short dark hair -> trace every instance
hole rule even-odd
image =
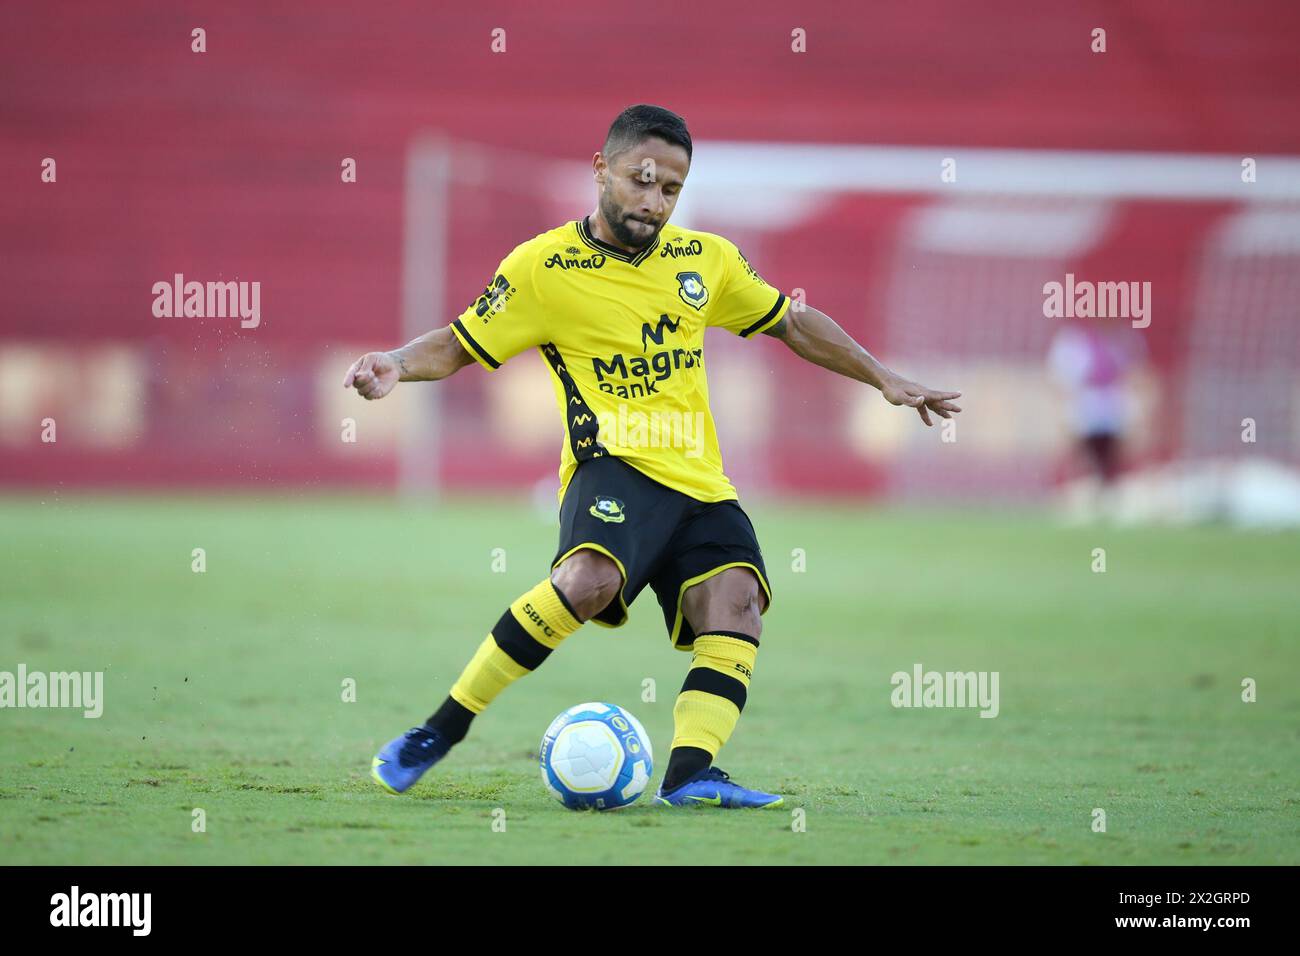
[[[602,150],[606,158],[616,155],[638,144],[647,137],[654,136],[681,147],[686,151],[689,161],[692,154],[692,140],[684,120],[678,115],[662,107],[646,104],[638,104],[626,108],[615,118],[608,131]]]

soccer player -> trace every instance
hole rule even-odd
[[[1145,353],[1143,339],[1127,324],[1112,326],[1100,319],[1076,319],[1060,328],[1049,347],[1048,364],[1051,375],[1066,394],[1071,426],[1080,451],[1092,474],[1070,490],[1067,517],[1072,522],[1087,522],[1113,515],[1118,504],[1113,491],[1120,475],[1120,460],[1125,434],[1133,425],[1131,390],[1139,374]]]
[[[490,372],[526,348],[537,348],[549,366],[567,437],[561,452],[560,539],[549,574],[504,611],[432,717],[384,746],[372,761],[372,777],[390,792],[403,793],[465,736],[471,724],[508,685],[539,667],[564,640],[589,619],[613,628],[626,623],[629,606],[647,585],[656,593],[671,642],[693,657],[673,710],[674,734],[667,768],[655,800],[668,806],[775,807],[783,797],[743,787],[712,764],[745,706],[771,590],[756,534],[724,471],[709,406],[703,350],[705,328],[717,326],[746,339],[763,333],[781,340],[799,357],[877,388],[889,403],[914,407],[924,422],[958,413],[957,393],[925,388],[885,368],[826,315],[811,307],[791,308],[786,296],[764,281],[730,240],[668,224],[690,168],[692,141],[682,117],[657,106],[636,104],[617,116],[592,164],[599,202],[592,214],[542,233],[511,250],[480,297],[450,324],[391,352],[366,353],[349,368],[343,382],[369,401],[385,397],[400,382],[441,380],[475,361]],[[664,433],[684,438],[688,429],[665,427],[674,422],[701,423],[703,440],[663,441]]]

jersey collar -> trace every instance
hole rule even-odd
[[[658,246],[662,233],[656,235],[652,243],[644,249],[634,255],[601,240],[594,236],[590,229],[587,216],[576,222],[577,230],[582,241],[591,248],[615,259],[637,266],[647,258]]]

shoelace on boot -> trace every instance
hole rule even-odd
[[[423,762],[429,758],[431,748],[436,748],[440,743],[440,738],[435,734],[422,727],[413,728],[405,734],[406,740],[399,754],[399,761],[403,767],[410,767]]]

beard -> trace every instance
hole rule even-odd
[[[662,227],[662,223],[656,224],[647,238],[633,231],[627,221],[628,217],[606,192],[602,192],[599,203],[602,216],[609,225],[612,233],[621,245],[635,249],[643,249],[654,241]]]

